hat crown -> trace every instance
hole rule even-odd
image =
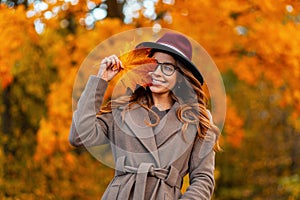
[[[172,48],[190,60],[192,60],[192,46],[189,40],[184,36],[180,34],[172,33],[165,33],[161,38],[157,40],[157,43],[168,46],[168,47]]]

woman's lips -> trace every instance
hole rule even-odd
[[[155,80],[157,79],[152,79],[152,85],[161,85],[165,83],[165,81]]]

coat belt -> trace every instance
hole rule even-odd
[[[140,164],[137,168],[135,167],[129,166],[125,166],[125,157],[122,157],[117,160],[116,173],[116,175],[121,176],[129,173],[136,174],[135,188],[134,189],[133,200],[143,200],[145,195],[146,185],[148,176],[156,177],[157,178],[163,181],[168,185],[172,187],[176,187],[180,189],[182,179],[177,169],[171,165],[169,169],[159,168],[154,167],[153,163],[140,163]]]

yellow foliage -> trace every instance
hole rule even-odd
[[[57,140],[55,134],[53,134],[53,131],[54,127],[43,119],[42,121],[41,119],[41,125],[42,129],[40,129],[37,135],[37,141],[38,145],[37,150],[38,153],[35,154],[35,160],[39,161],[40,160],[46,157],[48,157],[52,156],[54,151],[57,144]]]
[[[47,99],[48,113],[48,118],[41,120],[39,132],[37,133],[38,141],[37,149],[35,155],[36,159],[41,158],[46,159],[52,156],[57,152],[62,152],[65,156],[66,162],[74,162],[74,157],[69,153],[70,147],[68,140],[69,129],[71,124],[72,114],[72,98],[73,86],[77,72],[79,67],[91,50],[103,40],[121,30],[114,28],[122,26],[119,20],[111,19],[113,20],[108,19],[96,25],[96,31],[91,31],[85,30],[84,27],[78,27],[78,35],[67,35],[64,40],[60,39],[59,36],[47,29],[43,36],[49,41],[53,40],[53,44],[49,48],[49,52],[54,55],[54,62],[57,66],[58,72],[58,81],[51,85],[51,91]],[[128,29],[129,27],[124,26],[124,30]]]
[[[187,189],[189,186],[189,175],[188,173],[185,177],[184,175],[182,187],[181,189],[181,193],[184,193]]]
[[[55,66],[58,78],[56,82],[51,85],[50,92],[47,98],[47,116],[40,121],[40,126],[36,136],[35,162],[44,166],[45,178],[41,178],[37,187],[29,197],[37,196],[55,198],[55,194],[61,194],[61,198],[68,199],[79,197],[85,198],[84,190],[89,187],[98,192],[100,186],[94,184],[100,180],[96,177],[81,178],[86,171],[86,166],[82,166],[79,162],[87,162],[92,171],[97,171],[99,166],[88,157],[81,157],[74,155],[68,141],[69,128],[71,123],[72,113],[72,96],[74,79],[81,64],[93,48],[106,39],[120,32],[137,27],[153,26],[153,22],[143,18],[137,19],[133,25],[125,25],[118,19],[107,19],[97,22],[94,30],[89,31],[78,25],[75,33],[69,33],[60,28],[60,21],[66,17],[73,16],[76,24],[86,13],[85,1],[79,1],[78,5],[72,6],[68,1],[69,9],[50,20],[43,19],[47,27],[42,35],[37,35],[32,24],[35,18],[27,18],[25,7],[19,6],[15,9],[10,9],[1,4],[0,18],[10,20],[0,20],[0,63],[1,87],[5,88],[14,81],[14,75],[22,73],[22,70],[30,69],[31,62],[36,62],[42,70],[45,65],[38,56],[40,54],[29,54],[34,45],[47,50],[47,57]],[[233,71],[239,80],[254,87],[260,78],[265,78],[278,88],[281,108],[292,107],[294,111],[288,114],[288,122],[296,131],[300,131],[300,88],[299,84],[300,68],[300,48],[299,20],[300,2],[291,0],[271,2],[267,0],[261,0],[245,1],[241,0],[215,1],[201,0],[197,1],[176,1],[171,5],[158,1],[156,9],[161,18],[154,22],[165,28],[169,28],[186,34],[202,45],[206,49],[222,72]],[[227,101],[227,113],[223,141],[235,148],[241,148],[245,133],[244,128],[244,121],[238,113],[237,107],[229,97]],[[64,191],[59,187],[51,188],[49,182],[57,184],[63,188],[70,188],[76,184],[78,191],[76,197],[71,191]],[[28,85],[28,93],[43,96],[39,89]],[[111,49],[108,45],[101,51],[119,53],[121,49]],[[29,56],[26,61],[22,61],[24,66],[16,67],[24,55]],[[65,1],[57,1],[57,4],[49,4],[49,10],[58,5],[62,5]],[[184,180],[183,191],[188,187],[187,175]],[[40,75],[40,71],[32,71],[32,78]],[[30,112],[24,104],[21,108],[23,112]],[[4,155],[1,150],[0,164],[2,164]],[[0,186],[5,182],[1,173]],[[70,177],[68,173],[80,171],[80,175],[73,173]],[[23,135],[22,130],[17,130],[17,135]],[[292,11],[287,11],[287,6],[292,6]],[[101,185],[101,193],[106,186]],[[107,177],[105,169],[102,176]],[[104,180],[107,184],[110,177]],[[92,67],[96,63],[90,63]],[[5,109],[1,106],[1,112]],[[26,193],[20,196],[26,197]],[[259,119],[254,119],[258,123]],[[113,171],[109,176],[113,176]]]
[[[25,43],[36,43],[38,39],[35,31],[31,28],[33,23],[31,20],[26,19],[25,14],[24,6],[20,6],[16,9],[10,9],[6,8],[3,4],[0,4],[0,18],[5,20],[0,20],[0,36],[1,44],[0,49],[1,47],[0,54],[0,72],[1,78],[0,82],[2,87],[3,88],[7,87],[13,80],[13,75],[12,68],[17,61],[22,58],[22,47],[25,46]],[[28,30],[25,36],[23,32],[24,30]]]

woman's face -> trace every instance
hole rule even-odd
[[[168,75],[168,72],[172,69],[168,69],[168,67],[164,67],[165,72],[167,72],[167,73],[163,73],[161,65],[157,65],[159,66],[152,72],[148,72],[151,77],[151,82],[150,89],[152,93],[163,94],[168,93],[173,89],[176,84],[177,80],[177,71],[170,75]],[[168,64],[173,64],[175,67],[175,59],[170,55],[165,53],[159,52],[155,52],[153,56],[157,61],[159,63],[166,63],[170,66],[172,66]]]

